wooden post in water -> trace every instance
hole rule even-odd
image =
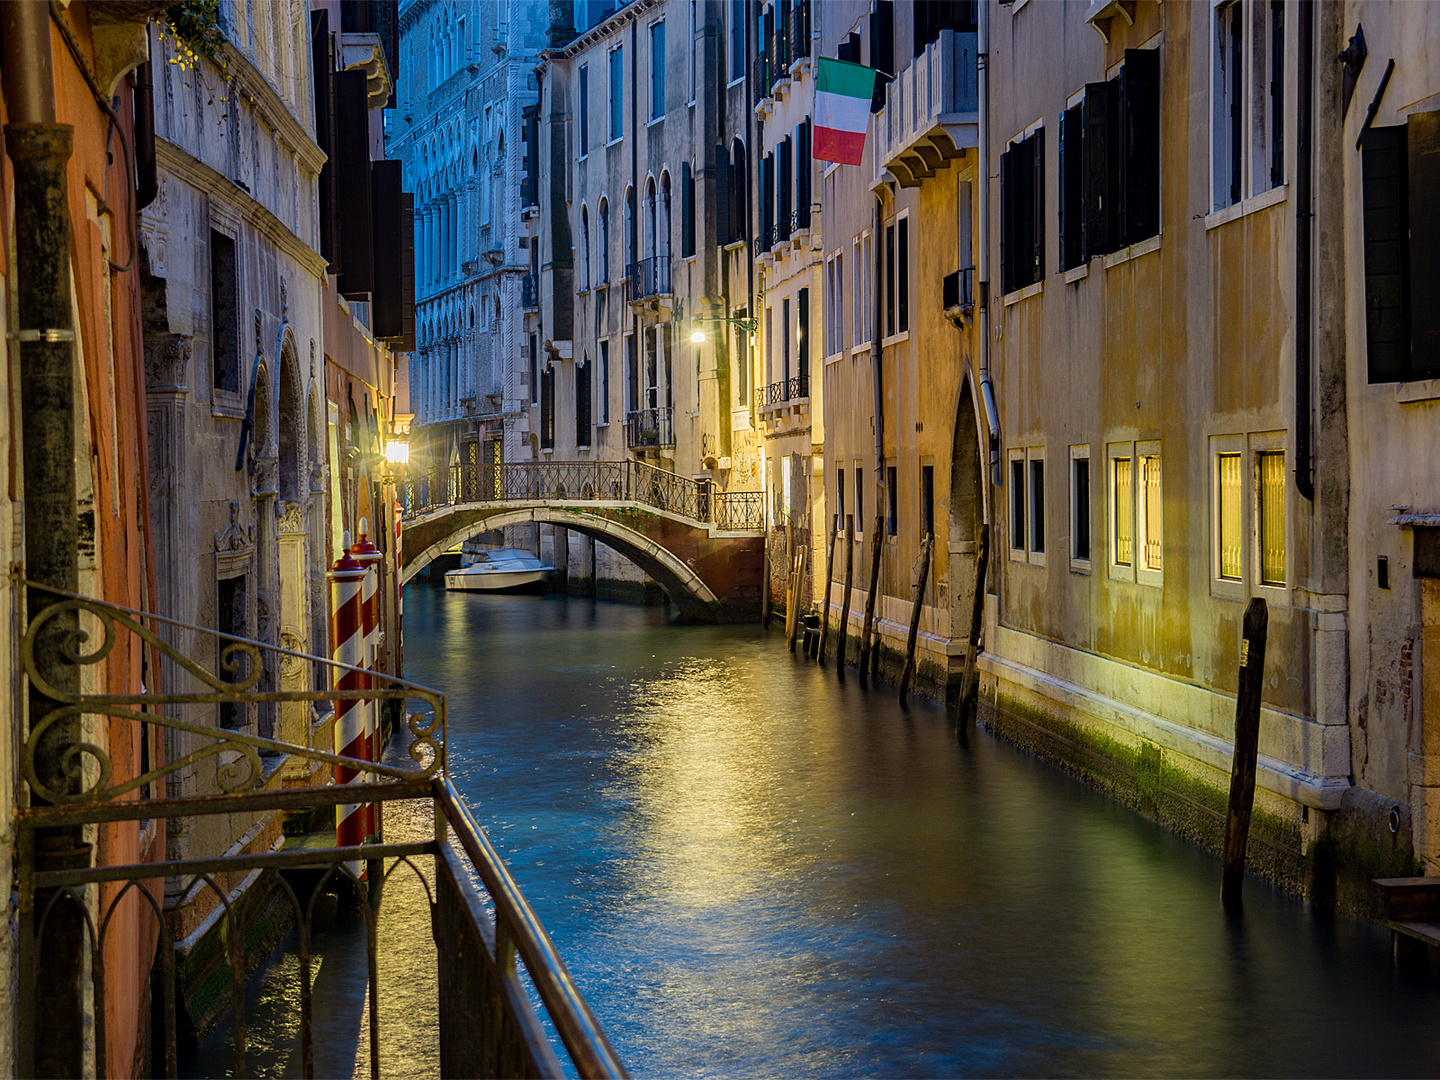
[[[762,577],[761,616],[762,628],[768,629],[770,614],[770,579],[771,571],[770,548],[770,530],[767,524],[763,524],[762,548],[763,550]]]
[[[801,607],[805,576],[808,570],[809,540],[810,530],[808,516],[804,530],[807,538],[806,542],[797,546],[795,560],[795,571],[793,594],[793,600],[795,615],[790,621],[788,645],[791,652],[795,650],[800,631],[802,618]]]
[[[834,564],[834,550],[840,517],[838,514],[833,514],[827,549],[827,558],[821,605],[821,628],[817,656],[818,665],[823,667],[829,631],[829,614]]]
[[[869,675],[873,649],[873,666],[878,674],[878,642],[874,633],[874,620],[882,553],[884,517],[883,511],[876,514],[871,546],[872,560],[869,589],[867,595],[860,647],[859,673],[863,681]],[[883,491],[881,497],[883,506]]]
[[[845,561],[844,590],[840,623],[838,631],[837,676],[843,682],[846,660],[847,637],[853,575],[853,515],[847,515],[844,528],[844,541],[846,545]]]
[[[1244,615],[1236,709],[1234,751],[1222,867],[1221,900],[1229,908],[1241,903],[1249,825],[1253,804],[1258,752],[1258,735],[1268,622],[1268,608],[1264,598],[1256,597],[1249,601]]]
[[[920,621],[931,558],[934,537],[932,533],[927,533],[922,543],[921,563],[913,603],[906,648],[906,656],[900,680],[898,699],[900,704],[905,704],[911,680],[915,671],[915,657],[918,635],[918,626]]]
[[[989,551],[989,524],[982,524],[980,528],[979,547],[976,570],[971,623],[967,639],[961,689],[957,705],[960,714],[958,724],[964,724],[964,715],[977,684],[976,673],[978,650],[983,624],[985,588]]]

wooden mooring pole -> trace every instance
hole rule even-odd
[[[825,647],[828,640],[830,615],[829,615],[834,565],[834,551],[840,518],[840,514],[833,514],[827,548],[827,557],[822,599],[820,607],[821,627],[817,657],[818,665],[823,667],[825,660]]]
[[[859,672],[863,683],[867,677],[879,677],[879,635],[875,627],[875,613],[883,549],[884,513],[877,512],[872,533],[871,550],[872,559],[869,590],[867,594],[860,646]],[[882,488],[880,498],[884,498]]]
[[[907,640],[905,661],[900,680],[898,699],[901,706],[906,703],[909,688],[915,669],[915,658],[918,636],[918,628],[923,608],[923,603],[930,564],[934,538],[932,533],[927,533],[922,543],[921,563],[916,586]]]
[[[770,548],[770,530],[767,525],[764,531],[763,547],[761,617],[762,628],[768,629],[770,617],[771,567]]]
[[[1249,824],[1253,805],[1258,753],[1258,735],[1268,622],[1268,608],[1264,598],[1255,597],[1250,600],[1244,615],[1236,709],[1234,751],[1222,867],[1221,900],[1226,907],[1237,906],[1241,903]]]
[[[963,728],[964,714],[968,708],[977,683],[976,674],[979,645],[983,626],[985,587],[989,553],[989,524],[981,524],[980,529],[979,546],[976,569],[971,622],[967,639],[961,688],[957,705],[960,715],[957,724]]]
[[[811,532],[808,515],[804,528],[805,542],[797,545],[794,560],[794,569],[793,602],[795,614],[789,621],[788,647],[791,652],[795,651],[801,628],[803,615],[801,609],[805,578],[808,571],[808,561]]]
[[[837,677],[843,682],[846,662],[847,639],[853,575],[853,550],[854,544],[853,515],[846,515],[843,538],[846,545],[845,561],[844,590],[838,636],[837,663]]]

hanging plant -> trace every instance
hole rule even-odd
[[[172,43],[176,56],[170,61],[186,71],[196,71],[201,58],[207,59],[220,69],[222,76],[227,73],[226,39],[220,13],[219,0],[182,0],[163,11],[161,18],[161,38]]]

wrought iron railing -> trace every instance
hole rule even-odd
[[[792,63],[797,60],[810,56],[810,7],[807,0],[797,0],[790,13],[790,43],[789,58]]]
[[[808,399],[810,395],[810,377],[806,375],[799,375],[770,384],[756,389],[756,408],[764,408],[802,399]]]
[[[665,407],[643,409],[628,413],[625,421],[626,443],[628,449],[653,449],[675,445],[672,422],[672,409]]]
[[[536,276],[532,274],[525,274],[521,280],[521,297],[522,307],[527,310],[538,308],[539,304],[538,285]]]
[[[570,504],[598,501],[637,503],[733,531],[755,531],[763,527],[763,505],[760,492],[717,492],[709,481],[697,480],[638,461],[550,461],[450,466],[443,474],[410,479],[398,486],[407,519],[447,507],[474,502],[544,502]],[[478,494],[473,500],[465,496],[472,491]]]
[[[262,1045],[299,1028],[304,1076],[315,1075],[311,946],[319,893],[342,882],[354,896],[367,933],[369,1073],[379,1076],[382,1041],[377,973],[379,890],[402,863],[419,877],[427,893],[436,949],[440,1073],[470,1076],[564,1076],[532,1001],[537,997],[579,1076],[625,1076],[624,1070],[545,930],[446,775],[446,700],[443,693],[380,674],[351,696],[422,707],[404,722],[411,761],[404,767],[348,757],[306,742],[288,742],[214,724],[217,705],[324,703],[336,696],[332,689],[266,691],[263,674],[286,662],[325,672],[359,672],[355,667],[67,593],[45,590],[56,598],[32,616],[20,650],[28,686],[57,705],[27,731],[21,762],[28,796],[17,823],[19,1074],[33,1076],[52,1018],[36,1009],[40,987],[68,977],[38,960],[55,939],[74,942],[90,966],[80,991],[92,997],[95,1061],[107,1062],[107,994],[133,990],[110,987],[105,964],[108,935],[137,917],[157,929],[161,1018],[154,1061],[169,1076],[179,1075],[176,928],[152,886],[165,878],[187,881],[197,897],[213,894],[212,908],[224,924],[235,1076],[244,1076],[251,1033]],[[186,857],[111,866],[47,854],[46,837],[105,823],[188,818],[190,837],[207,835],[193,823],[213,816],[325,810],[360,801],[375,807],[372,839],[360,845]],[[245,1009],[247,919],[229,886],[254,873],[253,887],[276,889],[298,928],[298,1024],[283,1016],[281,1033],[247,1028]],[[102,665],[115,648],[159,655],[176,684],[163,693],[84,694],[51,685],[44,674],[65,664]],[[97,742],[75,741],[58,761],[39,749],[84,716],[130,720],[170,756],[133,777]],[[403,842],[383,841],[383,807],[402,800],[429,802],[436,822],[433,837]],[[370,783],[279,788],[280,764],[290,759],[353,770]],[[213,763],[207,794],[135,798],[183,775],[193,783]],[[203,642],[225,674],[213,673],[168,642],[169,634]],[[132,890],[139,897],[122,912],[122,902]]]
[[[671,256],[653,256],[627,265],[625,284],[625,300],[629,302],[672,293],[671,268]]]

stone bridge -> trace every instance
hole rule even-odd
[[[406,511],[402,521],[401,584],[407,583],[439,555],[479,533],[519,524],[546,523],[588,535],[631,560],[655,580],[686,616],[708,621],[744,621],[758,616],[763,568],[763,500],[760,492],[718,493],[710,485],[633,462],[545,462],[492,465],[460,465],[413,480],[400,488]]]

